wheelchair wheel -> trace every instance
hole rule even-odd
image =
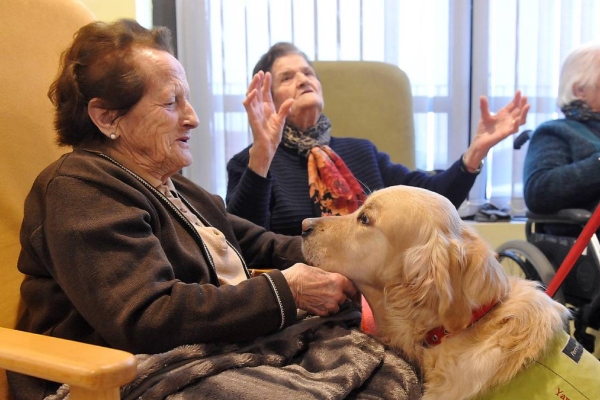
[[[555,270],[544,254],[534,245],[528,242],[521,240],[513,240],[500,245],[497,250],[498,255],[498,259],[509,275],[519,277],[530,280],[535,280],[542,283],[546,288],[555,274]],[[555,294],[553,298],[560,303],[565,304],[564,296],[560,288]]]

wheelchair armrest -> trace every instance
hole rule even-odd
[[[564,209],[552,214],[538,214],[528,211],[527,210],[526,217],[531,221],[537,223],[571,224],[585,225],[591,216],[591,211],[584,209]]]

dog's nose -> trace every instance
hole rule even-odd
[[[314,219],[312,218],[307,218],[309,219],[304,219],[302,222],[302,237],[305,237],[309,235],[314,229]]]

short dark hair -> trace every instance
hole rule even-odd
[[[286,42],[279,42],[270,47],[270,48],[259,60],[255,66],[252,75],[254,76],[257,72],[261,71],[267,72],[271,72],[274,62],[279,58],[291,54],[296,54],[301,55],[312,67],[312,64],[307,55],[297,48],[294,44]]]
[[[62,146],[76,146],[85,141],[102,141],[107,139],[89,117],[87,109],[88,103],[94,98],[99,98],[104,108],[118,111],[116,118],[126,114],[144,95],[147,85],[143,69],[139,66],[134,53],[134,49],[149,48],[173,53],[171,33],[165,26],[147,30],[132,19],[120,19],[111,23],[98,21],[87,24],[78,30],[71,45],[62,53],[58,76],[49,88],[48,96],[55,107],[55,126],[58,144]]]

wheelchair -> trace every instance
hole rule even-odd
[[[528,212],[526,223],[526,240],[514,240],[501,244],[496,250],[500,261],[509,274],[540,282],[547,287],[575,242],[579,234],[592,215],[588,210],[576,209],[566,209],[551,215],[541,215]],[[570,308],[573,313],[574,337],[589,352],[594,353],[595,337],[585,331],[589,327],[596,330],[600,330],[600,244],[595,232],[586,248],[579,257],[553,298]]]

